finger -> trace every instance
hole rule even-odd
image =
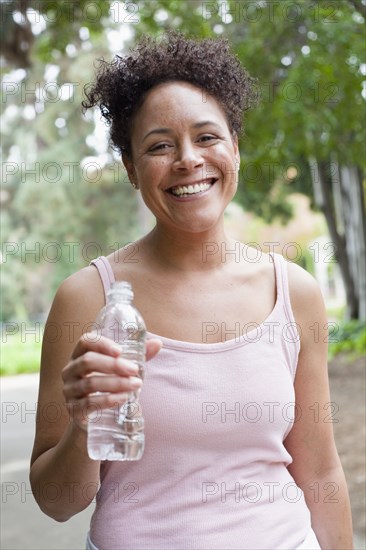
[[[103,336],[97,332],[89,332],[83,334],[79,340],[72,353],[71,358],[74,359],[84,354],[88,351],[92,351],[115,357],[118,357],[121,353],[121,349],[119,345],[110,338]]]
[[[116,358],[91,351],[88,351],[81,356],[69,362],[63,370],[62,373],[62,377],[64,382],[80,378],[89,376],[93,373],[108,375],[114,374],[123,377],[137,375],[139,374],[139,368],[138,364],[130,360],[120,357]]]
[[[158,339],[151,339],[146,341],[146,359],[147,361],[153,358],[161,349],[163,345],[162,341]]]
[[[85,429],[89,420],[93,420],[98,413],[104,409],[115,409],[119,408],[127,402],[129,398],[129,393],[116,393],[114,394],[104,394],[88,396],[77,400],[72,400],[66,403],[70,416],[78,425]]]
[[[140,377],[101,376],[89,376],[64,385],[64,395],[67,400],[84,397],[88,395],[99,393],[120,393],[129,392],[129,393],[141,388],[143,383]]]

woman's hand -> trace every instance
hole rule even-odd
[[[112,340],[101,335],[96,341],[94,333],[85,333],[79,340],[73,351],[69,362],[62,371],[62,377],[64,385],[63,390],[67,408],[71,419],[81,428],[86,429],[89,415],[97,409],[113,408],[126,402],[130,393],[139,390],[142,386],[142,380],[139,376],[139,367],[132,361],[122,358],[120,347]],[[152,359],[161,349],[161,341],[152,339],[146,342],[146,360]]]

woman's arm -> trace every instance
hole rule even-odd
[[[289,264],[289,280],[291,301],[295,319],[301,329],[301,347],[295,381],[295,390],[297,410],[297,419],[285,442],[285,446],[293,458],[293,462],[288,468],[295,481],[303,491],[311,513],[312,525],[322,549],[337,550],[353,549],[352,524],[349,498],[344,474],[335,445],[332,424],[335,419],[341,419],[342,411],[338,411],[337,403],[331,403],[327,367],[328,320],[320,290],[312,276],[295,264]]]
[[[64,282],[57,293],[50,312],[45,329],[42,349],[41,370],[35,439],[31,462],[30,479],[33,493],[40,507],[45,513],[58,521],[65,521],[88,506],[96,494],[99,483],[99,462],[91,460],[87,453],[87,407],[92,402],[103,408],[122,404],[133,387],[131,377],[137,374],[138,368],[130,362],[119,358],[119,350],[113,346],[113,340],[101,337],[95,342],[86,335],[104,303],[104,296],[98,273],[94,267],[88,267],[75,274]],[[147,348],[147,360],[156,354],[160,348],[159,341],[149,341]],[[89,396],[97,391],[109,393],[103,395]],[[90,376],[94,372],[102,373],[108,376]]]

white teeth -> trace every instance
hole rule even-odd
[[[209,189],[213,183],[200,183],[202,184],[197,184],[185,186],[179,186],[172,189],[171,190],[172,193],[177,196],[186,195],[196,194],[205,191]]]

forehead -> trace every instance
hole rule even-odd
[[[176,124],[185,126],[195,123],[200,119],[205,120],[211,120],[216,123],[227,125],[226,117],[223,109],[218,101],[204,90],[190,83],[181,81],[160,84],[151,89],[147,94],[142,105],[135,116],[134,133],[140,133],[139,130],[149,131],[148,127],[159,126],[163,125],[167,126]]]

